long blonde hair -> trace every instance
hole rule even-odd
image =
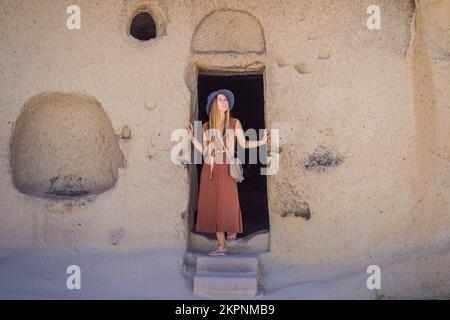
[[[235,138],[234,131],[231,126],[231,121],[230,108],[225,112],[225,116],[224,127],[225,135],[224,144],[232,158],[234,154],[234,150],[235,144],[234,146]],[[217,94],[211,105],[211,111],[209,115],[209,129],[215,129],[220,131],[219,123],[220,119],[219,118],[220,114],[218,109],[218,105],[217,101],[218,97]],[[214,132],[210,131],[211,136],[208,137],[208,145],[214,141]],[[217,146],[221,147],[220,141]],[[223,131],[222,136],[223,138]]]

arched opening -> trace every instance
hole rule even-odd
[[[240,54],[253,53],[261,54],[265,53],[266,48],[263,29],[260,23],[254,16],[247,12],[237,10],[221,9],[212,12],[203,18],[196,28],[193,35],[191,44],[193,53],[236,53]]]
[[[130,35],[139,40],[143,41],[147,41],[153,38],[156,38],[157,33],[155,21],[149,12],[140,12],[133,18],[131,23],[130,30]]]
[[[231,61],[218,65],[213,57],[209,58],[198,57],[199,61],[191,66],[186,80],[191,91],[195,118],[203,123],[209,119],[204,109],[209,93],[220,88],[226,88],[234,92],[235,98],[235,106],[231,112],[231,116],[240,120],[244,130],[253,129],[258,133],[260,129],[265,129],[264,96],[264,81],[265,71],[264,63],[257,61],[250,63],[238,55],[251,53],[261,55],[265,55],[266,49],[264,31],[258,20],[250,13],[238,10],[221,9],[213,11],[201,20],[194,31],[191,44],[191,49],[194,54],[220,54]],[[267,176],[260,173],[267,162],[266,153],[267,146],[262,146],[251,150],[247,149],[243,150],[245,154],[244,173],[244,181],[238,184],[238,194],[242,217],[243,233],[239,233],[236,240],[232,244],[236,252],[261,252],[269,250],[269,214],[267,192]],[[189,250],[201,252],[208,250],[216,239],[215,233],[202,233],[195,230],[197,218],[201,169],[204,163],[192,167],[191,196],[189,232],[190,230]],[[258,154],[256,163],[248,163],[249,154],[255,150]],[[257,138],[262,139],[262,134]]]

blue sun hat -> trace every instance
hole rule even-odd
[[[230,90],[226,89],[220,89],[210,93],[207,99],[206,111],[208,115],[210,114],[211,104],[214,99],[217,95],[221,93],[225,95],[227,98],[230,112],[233,107],[234,103],[234,95]]]

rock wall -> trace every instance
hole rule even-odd
[[[268,179],[270,222],[270,250],[265,263],[280,262],[299,264],[339,264],[375,261],[380,258],[434,247],[449,242],[449,108],[449,1],[381,1],[381,29],[370,30],[366,26],[368,1],[190,1],[78,1],[82,14],[81,30],[66,29],[66,4],[60,1],[24,1],[2,1],[0,13],[1,91],[0,182],[0,243],[2,247],[51,247],[128,250],[156,247],[187,247],[189,221],[190,174],[184,165],[171,163],[171,133],[196,116],[196,75],[200,68],[241,71],[264,68],[267,128],[280,128],[280,171]],[[66,199],[52,199],[24,194],[14,187],[9,145],[15,124],[26,101],[35,95],[47,91],[78,92],[93,96],[102,107],[116,133],[126,126],[118,145],[127,161],[126,168],[118,168],[118,177],[113,187],[101,193]],[[154,10],[157,27],[165,29],[149,42],[139,42],[126,32],[136,8]],[[227,23],[250,28],[244,33],[246,41],[227,33]]]

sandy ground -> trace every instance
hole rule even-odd
[[[129,253],[107,252],[75,252],[35,249],[35,250],[2,252],[0,256],[0,299],[205,299],[192,294],[190,277],[183,271],[183,252],[178,252],[172,249]],[[368,290],[365,282],[369,276],[363,263],[347,267],[317,266],[304,267],[275,264],[263,268],[264,294],[255,299],[397,299],[402,298],[425,299],[450,299],[450,278],[447,269],[450,259],[449,248],[443,247],[422,257],[417,251],[402,257],[397,256],[379,262],[382,273],[382,290]],[[66,267],[76,264],[81,268],[81,290],[66,289]],[[422,272],[431,269],[437,271],[432,274]]]

